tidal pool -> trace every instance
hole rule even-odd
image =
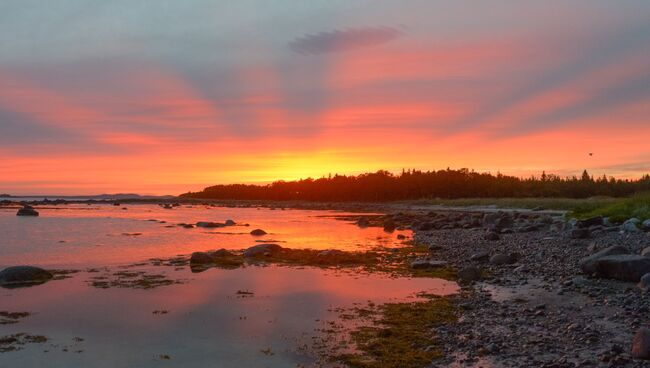
[[[46,337],[48,341],[18,345],[19,350],[0,353],[0,366],[43,367],[304,367],[316,365],[320,357],[313,350],[314,343],[324,338],[321,331],[333,323],[355,323],[340,319],[340,309],[371,303],[413,301],[417,292],[445,295],[457,292],[456,283],[430,278],[397,278],[382,274],[357,273],[353,270],[335,270],[310,267],[252,266],[230,270],[212,268],[200,273],[192,273],[189,266],[173,267],[137,263],[143,260],[218,248],[241,249],[256,244],[249,230],[260,227],[270,233],[261,239],[281,241],[282,246],[297,248],[365,250],[378,246],[401,246],[394,233],[386,233],[380,228],[363,228],[327,217],[342,213],[329,211],[276,210],[248,208],[209,208],[197,206],[165,210],[153,205],[130,205],[126,207],[71,205],[53,209],[41,209],[39,218],[16,218],[14,210],[3,209],[0,215],[0,266],[23,264],[80,270],[68,278],[26,288],[0,290],[0,311],[31,313],[15,323],[0,325],[0,338],[20,333]],[[119,272],[152,274],[174,282],[170,285],[147,289],[93,286],[93,281]],[[223,221],[229,218],[251,225],[213,229],[166,227],[180,222]],[[149,222],[149,218],[167,223]]]

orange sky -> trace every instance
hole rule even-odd
[[[137,192],[147,194],[176,194],[218,183],[257,182],[379,170],[466,168],[519,175],[539,174],[543,170],[568,176],[588,169],[592,174],[636,177],[650,171],[650,5],[643,2],[580,1],[547,5],[501,3],[485,5],[445,2],[413,1],[407,6],[387,1],[303,3],[299,6],[279,2],[271,8],[260,9],[261,1],[193,6],[192,2],[172,2],[165,7],[140,5],[119,1],[89,10],[76,0],[47,9],[29,10],[23,2],[9,1],[12,17],[0,23],[0,43],[5,51],[0,58],[0,194],[94,194],[110,192]]]

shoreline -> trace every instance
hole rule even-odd
[[[627,232],[621,227],[591,226],[587,238],[572,238],[573,225],[561,218],[534,212],[500,212],[507,225],[499,230],[494,238],[487,237],[486,227],[494,226],[487,223],[467,225],[475,212],[449,212],[441,217],[434,211],[409,218],[393,213],[391,221],[402,222],[413,230],[415,243],[429,245],[431,260],[446,262],[459,271],[475,268],[488,277],[462,282],[461,292],[454,299],[460,313],[459,322],[435,328],[436,342],[443,345],[444,358],[431,364],[436,367],[514,367],[518,366],[551,367],[589,367],[594,366],[641,367],[650,366],[649,362],[633,359],[630,353],[633,336],[638,328],[650,324],[650,301],[636,283],[606,279],[583,274],[579,265],[581,259],[612,245],[622,245],[635,255],[650,245],[650,234],[641,231]],[[491,215],[484,214],[483,221]]]

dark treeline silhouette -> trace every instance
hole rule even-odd
[[[605,176],[594,178],[584,171],[581,177],[564,177],[543,173],[538,177],[522,178],[500,174],[480,173],[466,169],[454,170],[449,169],[437,171],[404,170],[399,176],[386,171],[381,171],[353,176],[337,175],[315,179],[309,178],[296,181],[279,181],[266,185],[229,184],[211,186],[200,192],[182,194],[183,197],[211,199],[285,200],[331,201],[382,201],[433,198],[476,198],[499,197],[557,197],[584,198],[594,196],[607,196],[620,197],[643,191],[650,191],[650,176],[646,175],[636,180],[623,180]]]

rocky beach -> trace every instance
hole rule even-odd
[[[457,210],[451,212],[437,211],[411,213],[403,212],[387,216],[382,220],[387,229],[406,227],[413,229],[415,243],[426,245],[431,252],[427,258],[413,261],[412,268],[428,263],[433,267],[443,262],[457,270],[462,292],[452,298],[458,308],[460,317],[453,323],[435,327],[433,334],[436,340],[444,346],[444,358],[431,364],[437,367],[642,367],[650,365],[645,359],[649,358],[647,325],[650,321],[650,300],[647,293],[649,275],[642,278],[650,269],[644,256],[648,254],[650,243],[648,224],[633,220],[615,226],[601,217],[580,221],[565,218],[563,214],[541,211]],[[360,219],[365,225],[369,219]]]
[[[650,300],[646,292],[650,285],[650,228],[648,223],[631,219],[616,224],[601,216],[576,221],[562,211],[535,209],[500,209],[493,207],[446,207],[407,203],[342,204],[300,203],[206,203],[187,202],[157,205],[125,203],[119,205],[91,203],[97,211],[120,215],[132,211],[146,212],[134,215],[138,227],[122,225],[120,240],[131,242],[145,241],[157,232],[146,228],[152,226],[189,240],[189,233],[203,238],[238,239],[236,244],[254,244],[245,248],[213,242],[186,247],[186,253],[117,266],[76,269],[45,269],[15,265],[0,272],[0,283],[10,291],[33,285],[35,289],[55,285],[65,279],[83,279],[83,284],[98,290],[127,289],[142,290],[192,287],[193,278],[233,272],[250,277],[259,266],[286,268],[289,273],[302,269],[343,272],[344,276],[398,279],[403,290],[388,295],[407,295],[406,290],[426,296],[426,279],[457,281],[459,288],[415,301],[374,301],[363,307],[358,304],[335,305],[324,323],[341,328],[317,328],[320,343],[305,349],[319,358],[314,362],[304,359],[303,366],[350,367],[650,367],[650,319]],[[338,227],[363,234],[369,231],[366,245],[333,246],[350,242],[342,234],[335,243],[305,248],[299,246],[317,234],[287,235],[288,223],[306,220],[308,215],[314,225],[327,223],[330,232]],[[45,212],[37,222],[72,208],[79,214],[86,204],[59,203],[56,212],[48,208],[53,204],[36,202],[21,207],[10,203],[4,211],[17,211],[18,219],[27,210]],[[8,334],[5,355],[22,346],[45,343],[37,334]],[[6,310],[3,317],[7,325],[15,326],[34,311]],[[235,213],[251,218],[191,221],[216,211],[223,215]],[[182,222],[146,219],[148,212],[187,220]],[[241,287],[235,294],[240,298],[257,298],[258,292]],[[283,222],[267,222],[273,212],[289,217]],[[390,347],[396,343],[409,345],[401,350]],[[156,315],[169,313],[161,307]],[[377,344],[386,346],[378,352]]]

